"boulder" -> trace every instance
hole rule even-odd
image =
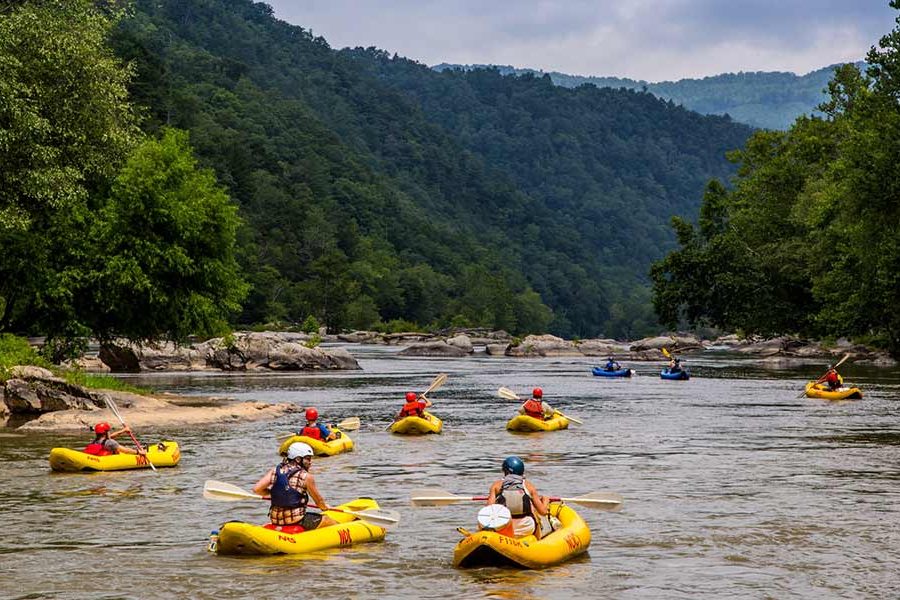
[[[64,361],[61,366],[69,368],[91,373],[108,373],[111,371],[110,367],[103,362],[98,356],[83,356],[76,359]]]
[[[99,352],[99,359],[107,365],[112,372],[167,371],[185,371],[196,370],[205,368],[205,362],[201,354],[196,349],[169,342],[139,344],[122,340],[118,340],[102,345]]]
[[[350,333],[337,335],[337,340],[347,343],[362,343],[370,341],[381,335],[377,332],[369,331],[356,331]]]
[[[508,356],[522,357],[571,356],[583,356],[574,343],[552,335],[529,335],[518,345],[509,347],[507,351]]]
[[[59,378],[51,377],[50,378],[14,379],[7,380],[3,387],[3,402],[11,414],[36,414],[73,409],[88,410],[96,410],[104,404],[102,394],[93,393],[80,386],[68,383]]]
[[[650,349],[659,350],[663,348],[673,348],[675,341],[671,336],[657,336],[655,337],[645,338],[636,341],[631,344],[629,348],[632,351],[639,352]]]
[[[467,335],[463,334],[459,334],[447,340],[446,339],[446,343],[452,346],[455,346],[463,350],[468,354],[474,353],[473,343]]]
[[[241,332],[235,334],[227,346],[223,338],[215,338],[197,346],[197,351],[202,352],[208,366],[224,370],[245,370],[260,369],[283,370],[353,369],[359,369],[359,363],[343,348],[324,349],[320,347],[309,348],[299,342],[304,339],[303,334],[285,334],[278,332]]]
[[[487,355],[492,356],[505,356],[508,349],[510,345],[507,343],[497,344],[499,343],[490,343],[485,346],[485,351]]]
[[[599,357],[607,357],[612,356],[617,357],[628,353],[629,349],[629,345],[612,339],[590,339],[580,341],[575,344],[577,348],[584,356]]]
[[[468,356],[468,352],[461,348],[442,341],[434,341],[432,342],[425,342],[412,344],[403,350],[397,353],[400,356],[422,356],[445,357],[463,357]]]
[[[41,367],[30,365],[16,365],[10,371],[11,378],[28,380],[35,379],[52,379],[58,381],[63,381],[60,379],[56,378],[52,372],[47,369]]]

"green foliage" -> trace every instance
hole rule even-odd
[[[443,74],[375,49],[334,51],[308,31],[275,20],[263,5],[244,0],[212,0],[202,3],[138,0],[134,16],[116,30],[115,45],[121,56],[136,65],[132,94],[146,109],[148,131],[169,125],[188,130],[201,162],[213,168],[238,205],[247,225],[238,232],[238,257],[250,285],[240,322],[299,321],[312,313],[332,332],[348,327],[367,328],[398,319],[424,324],[502,327],[514,333],[545,332],[591,336],[601,330],[622,327],[622,320],[610,321],[609,302],[635,296],[630,291],[647,286],[643,273],[673,242],[664,222],[673,211],[686,214],[696,207],[696,194],[707,178],[731,173],[721,154],[743,142],[749,130],[719,118],[704,118],[644,94],[598,89],[565,90],[535,78],[505,78],[494,72]],[[643,315],[651,311],[645,294]]]
[[[684,222],[676,223],[681,248],[653,266],[654,302],[663,322],[671,325],[682,319],[755,334],[799,333],[806,336],[833,337],[852,336],[881,341],[895,354],[900,354],[900,317],[895,309],[900,288],[900,133],[900,29],[900,17],[897,26],[868,56],[871,77],[865,77],[852,64],[838,69],[828,87],[831,97],[820,107],[826,118],[799,118],[786,134],[757,133],[735,157],[741,163],[738,180],[732,192],[711,183],[701,209],[700,232]]]
[[[229,330],[227,316],[238,311],[246,291],[234,255],[235,233],[240,222],[228,195],[218,186],[212,171],[198,169],[185,133],[166,128],[160,140],[148,139],[137,148],[113,183],[109,202],[103,208],[92,232],[97,254],[103,261],[91,275],[95,307],[90,317],[94,334],[102,338],[118,335],[134,339],[151,339],[161,334],[174,339],[185,339],[189,334],[211,335]]]
[[[50,368],[51,364],[45,359],[32,347],[31,347],[26,339],[5,333],[0,333],[0,381],[6,380],[9,376],[9,372],[12,367],[20,365],[32,365],[46,368]]]
[[[152,394],[153,390],[148,388],[132,385],[121,379],[108,375],[87,373],[80,370],[68,370],[63,373],[63,376],[67,382],[91,389],[120,391],[144,395]]]
[[[317,347],[322,343],[322,337],[317,333],[312,335],[308,340],[304,342],[304,346],[311,349]]]
[[[320,326],[318,320],[312,315],[308,315],[302,324],[300,328],[304,333],[312,334],[313,333],[318,333]]]
[[[603,88],[643,90],[665,100],[669,100],[703,114],[728,115],[735,120],[755,127],[781,130],[788,129],[798,116],[811,114],[825,97],[823,90],[834,71],[833,65],[800,76],[789,72],[749,72],[729,73],[697,79],[686,79],[653,83],[641,80],[613,77],[579,76],[555,72],[546,73],[555,85],[573,88],[588,84]],[[492,67],[485,65],[457,65],[441,64],[433,68],[440,70],[453,69],[496,68],[501,74],[544,76],[543,72],[506,66]],[[858,68],[865,63],[857,63]]]

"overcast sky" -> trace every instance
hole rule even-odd
[[[304,27],[326,38],[332,47],[375,46],[433,66],[439,62],[505,64],[584,75],[617,76],[656,81],[740,71],[791,71],[801,74],[835,63],[861,60],[870,46],[894,27],[897,14],[885,0],[370,0],[268,0],[278,18]]]

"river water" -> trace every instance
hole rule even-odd
[[[363,428],[354,434],[356,452],[313,461],[319,487],[330,504],[370,495],[403,517],[383,542],[299,557],[221,558],[205,551],[209,532],[228,519],[265,522],[265,504],[204,501],[201,492],[205,479],[223,480],[248,488],[277,460],[275,435],[297,429],[296,417],[265,423],[138,431],[143,440],[174,439],[182,445],[182,462],[174,469],[96,474],[51,474],[46,459],[51,446],[81,447],[90,436],[0,433],[0,524],[0,596],[8,598],[290,598],[313,594],[317,597],[570,598],[898,598],[900,588],[900,371],[846,366],[844,377],[864,387],[864,401],[830,402],[796,397],[804,381],[821,372],[822,365],[783,371],[762,370],[737,357],[711,353],[688,360],[695,378],[685,383],[659,380],[660,364],[637,363],[637,378],[610,381],[590,375],[591,359],[429,359],[396,357],[396,348],[349,346],[364,370],[355,372],[300,374],[148,374],[130,378],[161,391],[315,405],[328,422],[359,415]],[[477,504],[459,504],[442,508],[412,508],[410,490],[431,486],[464,495],[485,494],[508,454],[524,457],[528,476],[543,494],[573,496],[595,491],[615,491],[626,497],[622,512],[611,513],[576,507],[591,527],[593,540],[587,556],[541,572],[493,569],[457,570],[450,566],[458,526],[473,528]],[[525,394],[539,384],[550,403],[586,423],[563,432],[513,435],[503,428],[517,406],[496,396],[499,385]],[[384,431],[407,390],[422,391],[439,371],[450,374],[447,384],[433,395],[433,412],[445,421],[441,436],[400,437]]]

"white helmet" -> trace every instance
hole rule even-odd
[[[287,457],[289,460],[293,460],[314,455],[313,449],[307,444],[300,442],[295,442],[290,445],[287,452]]]

